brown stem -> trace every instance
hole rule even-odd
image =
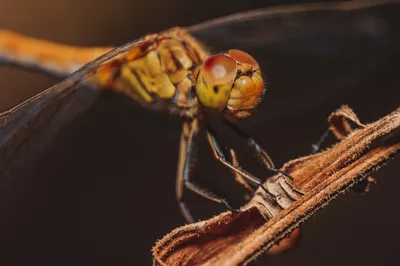
[[[177,228],[156,243],[153,249],[154,265],[241,265],[246,264],[290,234],[295,229],[317,211],[358,182],[367,180],[369,173],[379,168],[389,159],[394,157],[400,149],[400,108],[392,113],[373,123],[366,125],[362,124],[348,107],[344,106],[332,114],[329,119],[332,130],[341,141],[329,149],[314,155],[308,156],[293,160],[285,164],[283,169],[292,175],[295,180],[292,186],[283,175],[276,175],[269,179],[266,185],[271,192],[280,196],[275,200],[263,190],[258,189],[249,203],[242,208],[242,212],[238,214],[225,212],[211,219]],[[355,125],[360,128],[354,131],[351,124]]]

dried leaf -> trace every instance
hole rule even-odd
[[[156,243],[153,249],[154,265],[241,265],[246,264],[283,239],[318,210],[326,205],[332,200],[360,181],[365,180],[370,172],[379,168],[389,159],[395,156],[400,149],[400,108],[379,120],[368,125],[363,125],[348,107],[344,106],[331,115],[329,119],[332,129],[341,141],[329,149],[319,153],[293,160],[285,164],[283,168],[293,176],[295,180],[292,186],[283,175],[275,175],[268,180],[266,185],[270,191],[280,196],[275,200],[262,189],[258,189],[249,203],[242,208],[242,212],[238,214],[229,212],[225,212],[211,219],[177,228]],[[352,131],[349,121],[358,125],[359,129]]]
[[[330,128],[335,135],[338,139],[342,139],[346,137],[352,132],[355,130],[351,127],[351,123],[355,124],[358,128],[362,128],[366,126],[365,125],[361,123],[355,113],[346,105],[345,105],[340,108],[331,114],[328,118],[329,123],[332,124]]]
[[[356,128],[365,127],[365,125],[361,123],[356,115],[346,104],[342,106],[328,117],[328,122],[331,124],[330,129],[339,140],[347,137],[350,133],[354,131],[352,125],[356,125]],[[283,239],[277,244],[276,244],[267,250],[267,255],[275,255],[280,254],[295,247],[298,240],[300,236],[300,228],[297,228],[291,233],[289,237]],[[352,188],[354,192],[361,193],[368,192],[373,184],[377,183],[374,178],[369,176],[356,184]]]

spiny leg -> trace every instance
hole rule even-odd
[[[184,201],[183,196],[183,186],[184,186],[196,193],[206,198],[225,205],[231,211],[237,212],[240,211],[230,206],[226,199],[217,195],[209,190],[205,188],[199,186],[193,183],[190,179],[190,175],[191,159],[193,155],[195,140],[199,131],[199,127],[198,120],[195,119],[190,121],[183,121],[183,127],[180,142],[180,147],[179,156],[177,177],[176,184],[176,197],[180,207],[181,212],[188,223],[196,222],[195,221],[189,209]]]
[[[231,148],[229,148],[225,146],[222,149],[222,151],[224,155],[225,160],[230,161],[233,166],[237,168],[241,168],[240,167],[236,154],[236,152]],[[248,183],[248,180],[242,177],[240,174],[233,170],[231,170],[231,171],[235,178],[234,180],[240,184],[246,189],[251,192],[254,192],[255,188],[251,186],[251,183]]]
[[[235,177],[235,181],[242,185],[243,187],[251,193],[254,193],[254,188],[249,184],[245,178],[238,173],[234,171],[232,171],[232,172]],[[232,149],[230,149],[230,155],[232,159],[232,165],[237,168],[241,168],[240,167],[235,151]]]
[[[216,138],[215,133],[208,124],[207,126],[207,137],[212,150],[216,159],[222,163],[225,166],[236,172],[242,176],[244,178],[256,184],[260,187],[267,193],[274,197],[275,198],[276,196],[265,188],[260,179],[252,175],[246,171],[239,167],[236,167],[226,159],[226,157],[223,151],[220,147]]]
[[[265,150],[260,147],[255,141],[253,138],[237,125],[231,121],[225,120],[224,122],[238,135],[246,140],[249,146],[252,147],[263,163],[265,167],[269,170],[273,172],[282,174],[288,178],[293,182],[293,177],[284,171],[278,168],[275,168],[274,164],[273,164],[272,160]]]
[[[234,176],[234,180],[240,184],[251,194],[253,194],[256,188],[253,186],[254,184],[250,182],[245,178],[235,171],[231,169],[231,171]],[[222,151],[224,155],[225,160],[230,161],[233,166],[237,168],[241,168],[240,167],[236,154],[236,152],[231,148],[226,147],[228,146],[223,146]],[[247,194],[246,193],[245,198],[249,199],[251,195]]]
[[[255,191],[256,187],[246,179],[242,176],[236,172],[232,170],[231,172],[232,172],[235,178],[234,180],[240,184],[246,189],[246,193],[244,194],[244,198],[246,201],[250,200]],[[240,165],[235,152],[233,149],[230,149],[230,156],[233,167],[240,168]]]
[[[330,128],[328,128],[323,134],[320,138],[318,142],[314,144],[312,144],[312,154],[314,154],[320,151],[321,150],[321,146],[322,144],[328,136],[329,132],[330,132]]]

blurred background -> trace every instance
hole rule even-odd
[[[143,109],[121,95],[102,94],[89,110],[64,127],[33,168],[0,180],[0,263],[7,266],[22,262],[26,265],[49,263],[55,265],[151,265],[151,247],[155,241],[184,222],[175,200],[175,179],[180,131],[180,120],[165,113]],[[364,123],[371,122],[399,107],[400,19],[396,7],[377,8],[364,12],[299,16],[294,19],[279,18],[257,25],[236,27],[238,36],[220,29],[199,33],[217,53],[220,48],[244,48],[258,59],[268,80],[268,93],[254,116],[240,123],[270,154],[278,166],[291,159],[310,154],[312,146],[326,129],[328,115],[342,104],[349,104]],[[232,13],[300,1],[193,1],[79,0],[29,1],[16,0],[0,2],[0,27],[33,36],[67,44],[91,46],[117,46],[149,33],[157,32],[175,26],[185,26]],[[379,181],[367,195],[359,195],[351,192],[333,202],[304,224],[301,241],[296,249],[278,256],[265,256],[250,265],[393,265],[398,258],[399,216],[395,211],[399,203],[395,197],[399,183],[399,161],[395,160],[373,175]],[[5,110],[58,82],[53,78],[0,65],[0,112]],[[233,181],[231,174],[214,160],[203,134],[200,143],[197,170],[199,182],[221,192],[236,206],[243,204],[243,189]],[[269,175],[235,136],[222,129],[221,137],[225,143],[237,148],[240,162],[254,174],[265,177]],[[187,192],[186,196],[196,218],[205,219],[223,211],[223,207]],[[335,142],[331,135],[325,147]]]

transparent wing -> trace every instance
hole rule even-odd
[[[382,83],[392,80],[393,70],[399,67],[400,28],[398,24],[398,15],[400,11],[399,1],[345,1],[269,8],[236,14],[199,24],[188,28],[190,32],[214,52],[224,51],[228,49],[242,49],[254,56],[259,63],[267,81],[268,90],[261,105],[256,109],[265,117],[272,116],[276,119],[292,117],[300,112],[311,112],[325,103],[334,101],[348,103],[349,99],[358,95],[363,95],[363,91],[373,84],[381,89],[389,86]],[[303,107],[306,100],[307,106]],[[276,114],[271,114],[272,109]]]
[[[26,111],[33,108],[36,109],[43,109],[42,107],[52,99],[57,96],[59,98],[64,98],[62,97],[74,91],[78,88],[76,85],[85,81],[88,76],[88,74],[102,64],[127,51],[131,48],[142,43],[139,41],[134,41],[114,49],[85,65],[72,74],[67,78],[61,82],[32,97],[24,102],[9,110],[3,113],[0,113],[0,134],[3,130],[11,128],[8,124],[22,115],[28,118],[29,114],[26,116]],[[36,112],[34,110],[30,113]]]
[[[85,80],[89,77],[91,72],[102,64],[126,52],[131,48],[141,43],[141,41],[134,41],[117,48],[107,53],[79,69],[63,81],[31,98],[8,111],[0,114],[0,175],[12,164],[24,164],[33,158],[35,153],[45,146],[55,135],[60,127],[65,125],[82,112],[90,107],[97,95],[94,90],[83,89],[85,86]],[[24,160],[17,156],[24,156]],[[26,158],[28,153],[30,159]]]
[[[347,1],[318,3],[273,7],[234,14],[201,23],[187,28],[192,34],[200,39],[213,50],[230,49],[233,47],[243,49],[251,49],[263,47],[276,43],[280,43],[299,38],[323,32],[331,33],[340,29],[344,31],[360,33],[362,30],[366,34],[365,30],[368,25],[362,23],[372,23],[377,21],[368,21],[379,17],[379,8],[388,8],[399,5],[399,1],[388,0],[378,1],[374,1]],[[342,28],[349,27],[349,29]]]

